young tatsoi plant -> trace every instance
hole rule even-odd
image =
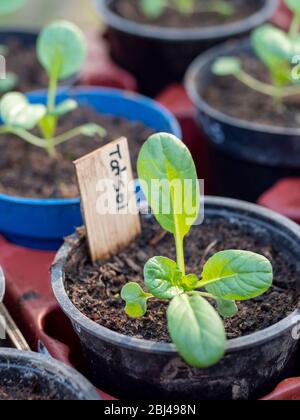
[[[55,147],[81,134],[87,136],[93,136],[97,134],[101,136],[105,135],[105,130],[101,127],[95,124],[89,123],[75,128],[63,134],[56,136],[56,132],[59,118],[60,117],[76,109],[78,105],[76,101],[72,99],[68,99],[56,106],[56,98],[58,81],[63,80],[73,75],[79,71],[86,57],[86,46],[83,34],[74,24],[64,21],[59,21],[51,24],[44,28],[40,35],[38,40],[37,51],[38,57],[40,62],[47,72],[49,77],[48,99],[47,105],[41,104],[30,104],[27,99],[23,94],[16,92],[6,93],[0,102],[0,115],[4,123],[0,128],[0,134],[10,133],[18,136],[29,143],[38,147],[44,148],[52,158],[56,153]],[[41,132],[42,138],[30,132],[37,126]]]
[[[218,76],[233,76],[250,88],[263,94],[273,97],[276,103],[281,103],[283,99],[300,94],[299,77],[294,77],[292,66],[294,57],[300,54],[300,38],[299,34],[300,22],[300,0],[284,0],[294,15],[288,34],[270,24],[265,24],[254,31],[251,37],[251,44],[254,51],[259,59],[268,69],[270,73],[272,84],[265,83],[257,79],[243,70],[241,59],[234,57],[222,57],[215,61],[212,67],[213,73]]]
[[[0,0],[0,17],[14,12],[23,6],[27,0]],[[18,76],[14,73],[10,72],[6,72],[5,78],[0,80],[0,94],[6,93],[12,89],[17,85],[18,81]],[[0,56],[6,57],[8,53],[8,48],[4,45],[0,45]]]
[[[190,15],[196,12],[211,13],[216,13],[225,16],[230,16],[234,14],[235,10],[234,6],[227,1],[229,0],[140,0],[140,4],[143,14],[147,17],[151,19],[155,19],[161,16],[167,8],[176,10],[180,13],[184,15]]]
[[[162,133],[151,136],[142,148],[138,160],[138,172],[144,192],[156,219],[163,229],[174,235],[177,253],[177,261],[161,256],[152,258],[145,264],[144,275],[147,293],[136,283],[129,283],[122,288],[121,297],[126,303],[125,310],[128,316],[134,318],[141,317],[147,312],[147,301],[152,298],[170,300],[167,315],[169,333],[183,359],[192,366],[200,368],[210,367],[218,362],[226,351],[226,336],[223,322],[220,316],[233,317],[239,312],[235,301],[242,301],[258,297],[267,291],[272,285],[273,275],[271,263],[264,257],[255,253],[237,250],[229,250],[217,253],[207,261],[200,276],[196,273],[187,273],[185,264],[184,239],[189,232],[199,213],[200,193],[195,166],[189,150],[174,136]],[[171,204],[171,212],[162,212],[162,206],[168,199]],[[189,180],[189,188],[184,188],[185,180]],[[216,301],[216,311],[209,300]]]

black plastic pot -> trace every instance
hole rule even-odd
[[[2,303],[4,297],[5,291],[5,279],[3,271],[0,265],[0,303]]]
[[[212,368],[203,370],[192,368],[185,364],[178,355],[173,344],[157,343],[128,337],[104,328],[84,316],[72,303],[68,297],[64,285],[64,267],[72,248],[68,241],[58,253],[52,269],[52,287],[58,303],[71,321],[82,345],[89,377],[94,384],[115,396],[146,399],[157,398],[171,400],[225,400],[254,399],[267,394],[283,379],[291,376],[295,373],[296,357],[299,346],[296,335],[292,334],[300,319],[300,309],[296,311],[285,319],[273,326],[255,334],[229,341],[226,355],[220,363]],[[219,217],[227,219],[233,224],[241,224],[254,234],[269,238],[270,242],[278,248],[279,252],[286,252],[289,258],[298,260],[300,251],[300,227],[287,219],[270,211],[257,206],[235,200],[216,198],[206,198],[206,221]],[[74,236],[75,242],[79,239]],[[300,263],[297,268],[300,272]]]
[[[4,348],[6,349],[0,349],[0,386],[12,384],[17,386],[21,389],[25,386],[30,386],[38,383],[39,389],[48,391],[50,395],[55,393],[55,399],[62,400],[100,400],[99,395],[90,383],[81,375],[74,370],[65,365],[50,358],[31,352],[22,352],[17,350]]]
[[[260,11],[241,21],[216,27],[198,28],[169,28],[140,24],[124,18],[114,12],[113,7],[114,0],[95,0],[100,18],[107,24],[107,36],[110,46],[112,58],[120,65],[132,73],[137,79],[142,93],[152,96],[156,95],[168,84],[181,81],[188,66],[200,53],[217,44],[233,37],[244,36],[253,29],[271,18],[278,6],[278,0],[256,0],[261,6]]]
[[[0,44],[6,44],[7,41],[13,38],[18,38],[16,39],[20,40],[22,46],[33,46],[36,44],[38,33],[38,31],[23,29],[13,28],[10,27],[0,30]]]
[[[211,159],[210,164],[212,175],[213,191],[218,195],[236,198],[255,202],[259,196],[273,185],[279,179],[292,176],[300,176],[300,129],[296,129],[264,125],[237,119],[226,115],[209,106],[201,97],[201,93],[210,82],[213,76],[211,70],[212,63],[220,56],[234,56],[242,52],[253,55],[248,39],[243,41],[233,42],[219,46],[207,52],[198,58],[191,66],[186,75],[186,87],[190,96],[197,108],[197,121],[207,135],[208,139]]]
[[[23,47],[35,47],[39,33],[39,31],[37,30],[25,29],[21,29],[12,27],[8,27],[0,30],[0,45],[3,44],[5,45],[9,40],[13,39],[17,39]],[[74,86],[79,80],[79,73],[67,79],[60,82],[59,85],[61,87],[67,87]],[[35,89],[40,89],[43,87],[37,85]]]

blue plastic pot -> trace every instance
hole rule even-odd
[[[80,198],[66,199],[35,199],[14,197],[0,194],[0,234],[4,235],[10,242],[30,248],[44,250],[57,250],[63,242],[63,238],[73,233],[75,228],[83,224],[80,209]],[[77,100],[81,105],[91,107],[101,114],[108,114],[123,117],[133,121],[139,121],[158,132],[169,132],[181,138],[181,132],[178,122],[170,113],[154,101],[139,95],[113,89],[97,88],[75,88],[66,92],[60,91],[57,97],[57,104],[70,97]],[[47,96],[44,90],[27,95],[32,103],[46,103]]]

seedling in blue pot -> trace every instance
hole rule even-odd
[[[25,4],[27,0],[0,0],[0,17],[7,15],[16,11],[20,8]],[[0,94],[6,93],[11,90],[17,85],[18,81],[18,76],[14,73],[10,72],[6,72],[5,78],[0,80]],[[0,45],[0,54],[2,57],[6,57],[8,50],[5,45]]]
[[[182,358],[190,365],[199,368],[207,368],[217,363],[224,355],[226,348],[226,335],[222,317],[234,317],[238,311],[236,302],[255,298],[263,294],[271,287],[273,279],[272,265],[265,257],[252,252],[237,250],[228,250],[217,253],[208,260],[204,266],[201,274],[186,272],[184,244],[192,225],[198,217],[201,198],[195,165],[187,147],[174,136],[165,133],[152,135],[142,148],[138,160],[138,172],[145,195],[156,219],[163,229],[174,236],[176,247],[176,261],[162,256],[151,258],[144,267],[145,291],[139,284],[131,282],[124,286],[121,295],[126,304],[125,311],[129,317],[136,318],[146,315],[148,299],[161,299],[170,301],[167,311],[167,321],[170,336]],[[165,202],[170,203],[170,212],[161,211]]]
[[[5,94],[0,102],[0,114],[3,121],[3,125],[0,129],[0,134],[4,134],[9,133],[14,134],[32,145],[45,149],[48,153],[50,157],[55,157],[57,146],[79,135],[92,136],[98,135],[105,136],[105,130],[97,124],[90,123],[82,125],[60,135],[56,135],[59,118],[73,111],[78,107],[78,103],[72,99],[66,100],[58,105],[56,105],[56,98],[58,82],[67,78],[77,73],[83,64],[86,56],[86,45],[84,37],[80,29],[70,22],[64,21],[57,21],[45,27],[39,35],[37,46],[37,53],[39,61],[46,71],[49,77],[48,98],[47,105],[41,104],[30,104],[25,95],[17,92],[13,92]],[[31,132],[34,128],[38,128],[41,136]]]
[[[212,67],[213,73],[218,76],[233,76],[250,88],[263,94],[273,97],[275,103],[281,103],[286,98],[300,94],[300,77],[294,77],[293,66],[294,58],[300,54],[300,37],[299,33],[300,25],[300,4],[299,0],[285,0],[286,4],[294,14],[293,19],[288,33],[270,24],[266,24],[258,28],[252,33],[251,40],[251,45],[253,50],[260,61],[265,65],[268,70],[270,75],[271,83],[266,83],[257,79],[243,69],[242,59],[235,57],[222,57],[215,61]]]
[[[230,16],[234,14],[235,10],[234,6],[227,0],[140,0],[140,6],[143,14],[147,17],[153,19],[160,17],[164,13],[167,8],[172,9],[177,11],[183,15],[190,15],[197,12],[204,13],[216,13],[225,16]]]

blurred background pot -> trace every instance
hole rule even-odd
[[[186,88],[197,109],[197,121],[201,128],[206,134],[208,142],[210,157],[210,168],[212,176],[212,187],[214,194],[229,197],[255,202],[259,196],[281,178],[293,176],[300,176],[300,129],[280,127],[241,120],[227,115],[210,106],[203,98],[202,94],[213,78],[211,68],[214,61],[221,56],[235,56],[241,53],[253,54],[248,40],[229,42],[208,51],[195,60],[188,70],[186,77]]]
[[[158,94],[165,86],[171,83],[181,81],[188,66],[200,53],[217,44],[231,38],[244,36],[253,29],[271,18],[274,14],[278,6],[278,0],[259,0],[261,8],[258,12],[238,22],[206,28],[169,28],[142,24],[124,18],[117,14],[112,7],[115,0],[94,0],[100,17],[107,26],[106,36],[108,40],[113,60],[130,72],[137,78],[141,92],[151,96]]]
[[[6,349],[0,349],[0,372],[1,376],[0,395],[7,392],[9,396],[11,386],[17,389],[17,393],[19,393],[21,399],[24,392],[24,399],[84,400],[101,400],[93,386],[79,373],[65,365],[50,358],[31,352],[22,352],[17,350],[4,348]]]

